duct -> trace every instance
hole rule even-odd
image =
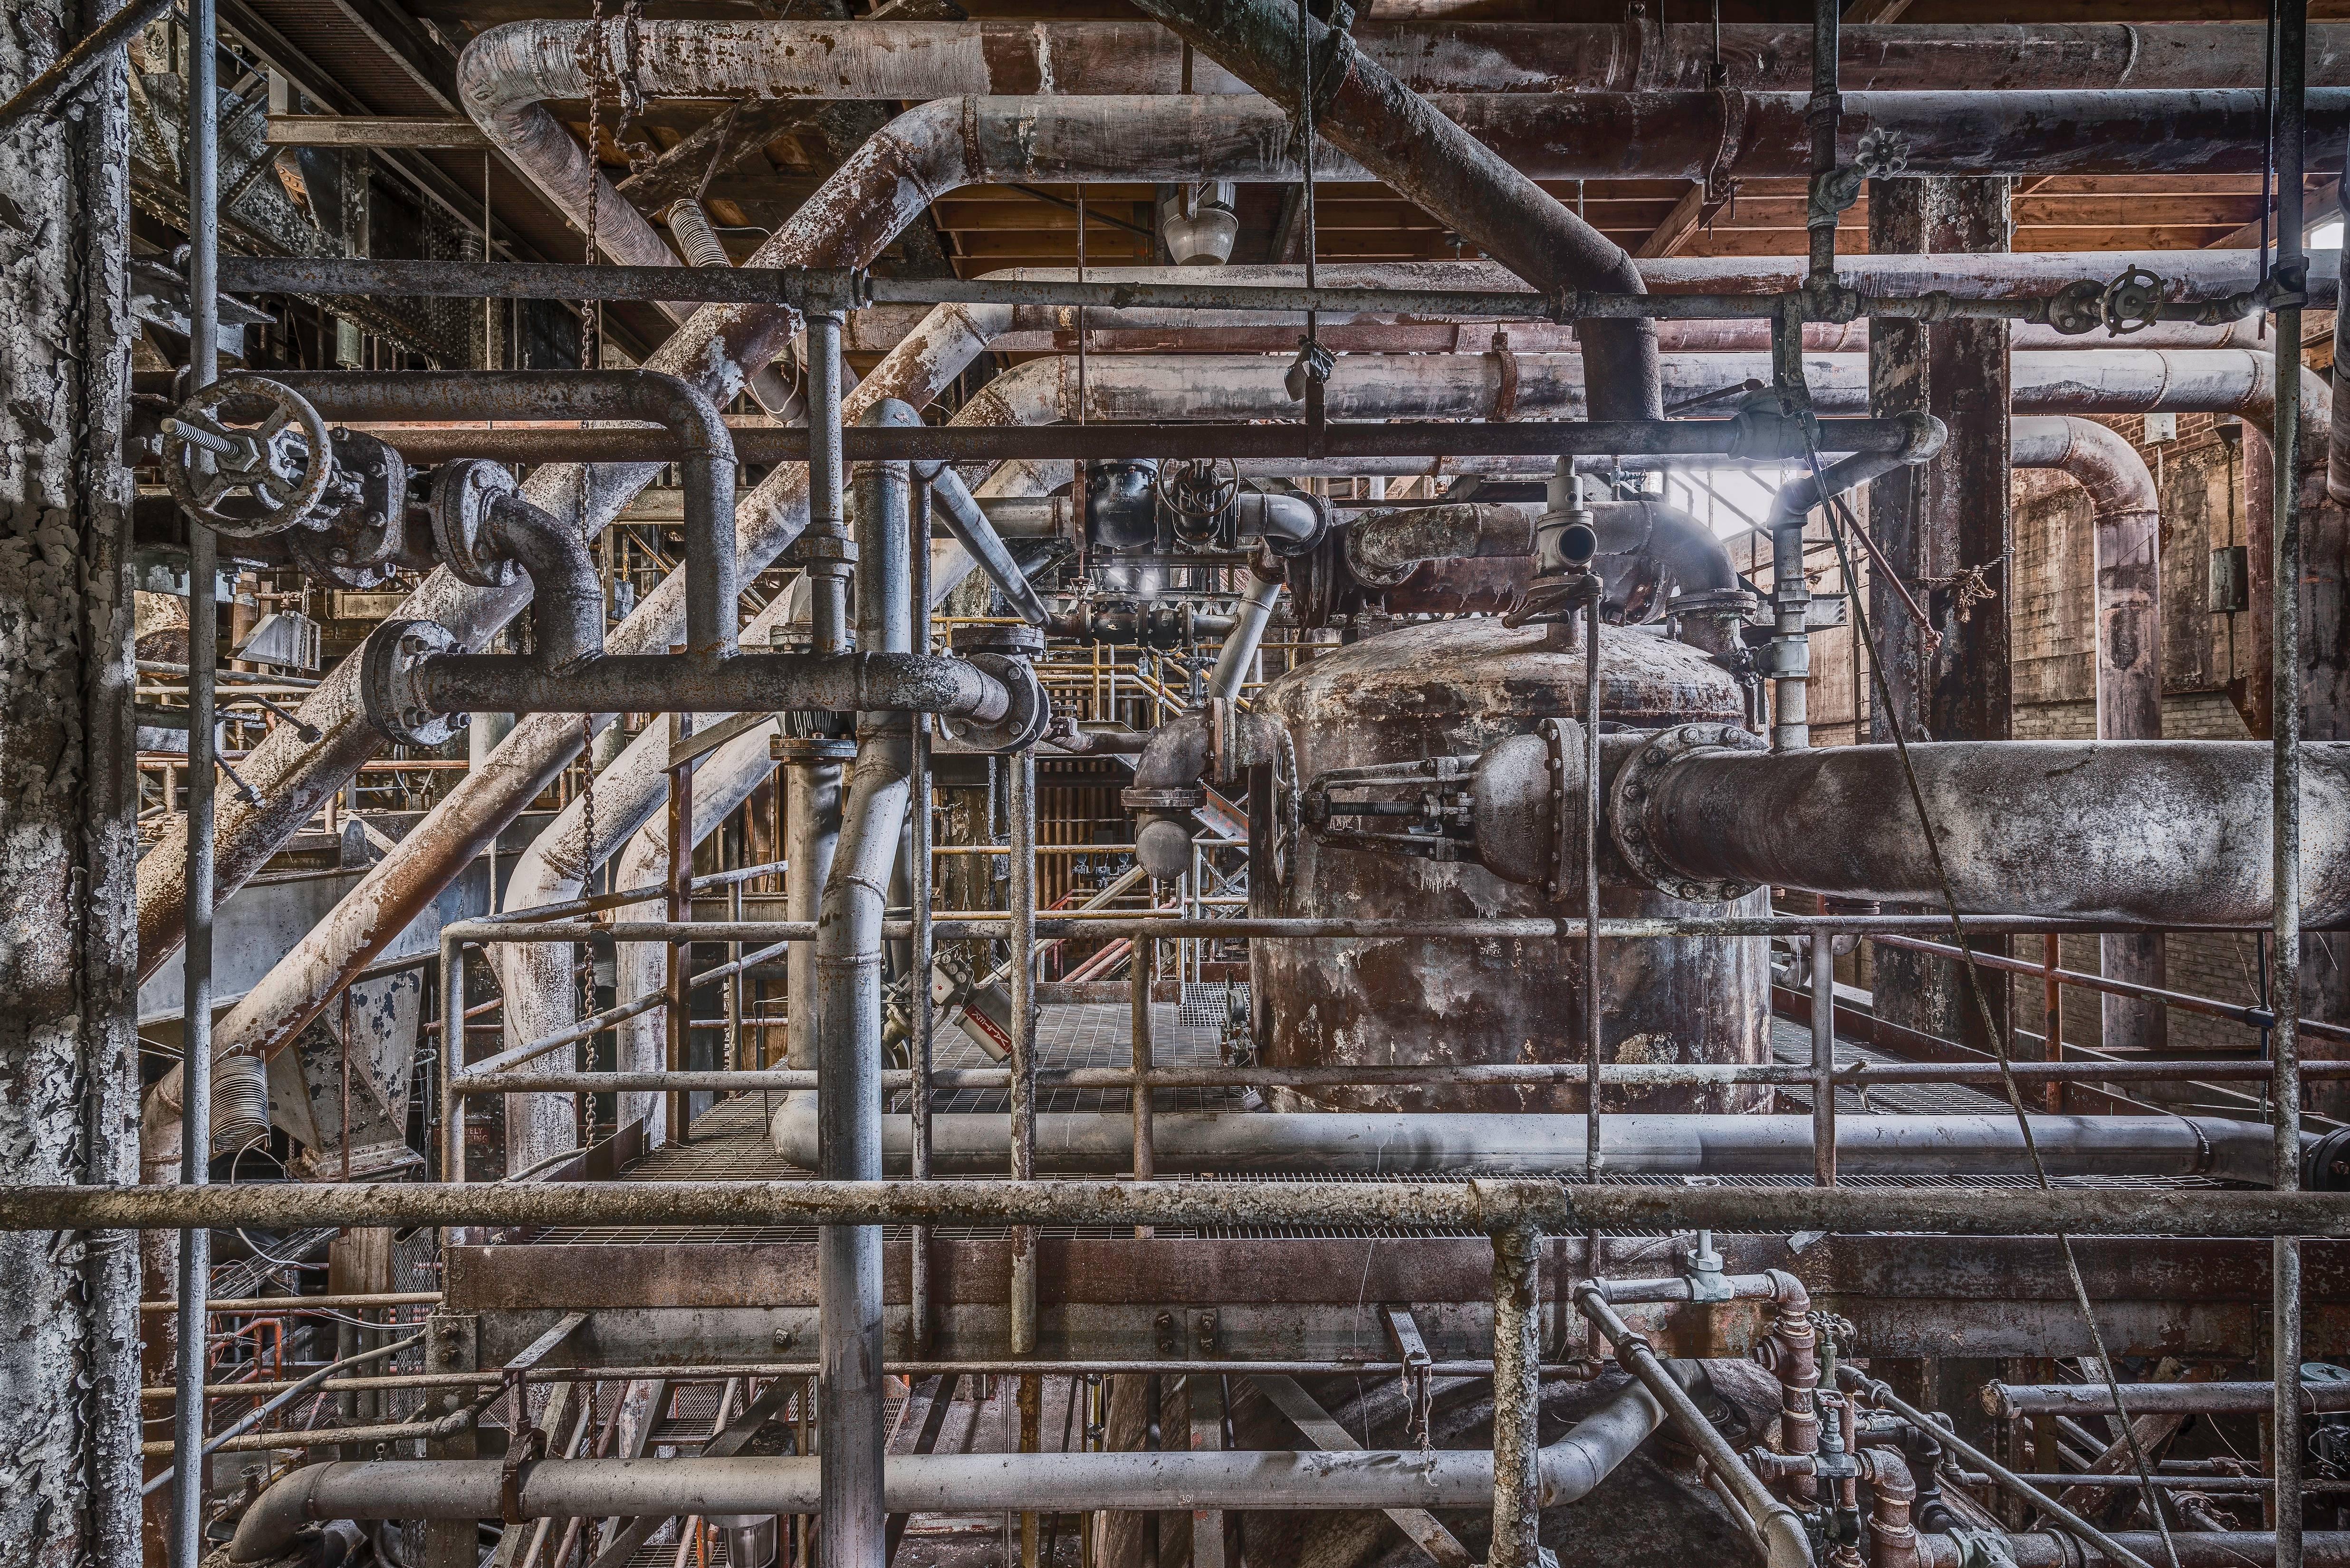
[[[2162,738],[2159,500],[2152,475],[2134,448],[2112,429],[2082,417],[2017,419],[2011,424],[2011,462],[2016,468],[2060,468],[2087,493],[2092,512],[2095,592],[2094,649],[2096,732],[2099,740],[2155,740]],[[2158,988],[2167,983],[2166,942],[2160,935],[2109,934],[2099,937],[2102,974]],[[2105,1043],[2159,1053],[2167,1038],[2167,1012],[2158,1003],[2109,995],[2101,999]]]
[[[1542,1113],[1161,1112],[1154,1117],[1153,1155],[1159,1171],[1439,1172],[1577,1173],[1585,1169],[1585,1118]],[[2033,1137],[2052,1174],[2203,1177],[2265,1185],[2273,1142],[2263,1125],[2220,1117],[2033,1116]],[[1602,1116],[1602,1164],[1616,1173],[1662,1176],[1808,1175],[1814,1167],[1810,1116],[1610,1114]],[[1880,1116],[1839,1118],[1836,1134],[1839,1169],[1847,1175],[2004,1176],[2031,1173],[2030,1156],[2012,1114]],[[1118,1112],[1042,1114],[1038,1117],[1038,1169],[1054,1174],[1101,1174],[1132,1169],[1131,1117]],[[959,1112],[932,1116],[933,1170],[941,1175],[989,1174],[1003,1169],[1010,1139],[1007,1116]],[[821,1096],[795,1091],[782,1097],[770,1121],[775,1152],[801,1169],[816,1167]],[[888,1175],[905,1174],[910,1150],[910,1117],[883,1117],[881,1158]]]
[[[1505,504],[1460,504],[1406,509],[1356,517],[1346,529],[1344,549],[1347,566],[1360,582],[1381,587],[1399,585],[1416,566],[1428,560],[1531,556],[1534,550],[1534,515],[1527,507]],[[1644,539],[1633,541],[1636,549]]]
[[[1268,141],[1235,133],[1197,98],[1170,113],[1139,119],[1097,112],[1041,128],[1023,113],[1026,99],[930,104],[903,116],[847,160],[824,188],[750,259],[754,265],[865,266],[929,201],[964,183],[1109,177],[1150,180],[1286,178],[1284,138]],[[301,706],[302,720],[325,732],[318,743],[301,742],[291,725],[278,728],[240,767],[266,805],[257,809],[231,794],[217,809],[219,895],[225,898],[349,779],[378,743],[362,713],[357,661],[345,659]],[[792,330],[792,312],[779,306],[705,306],[647,362],[650,371],[680,375],[712,399],[730,398],[740,387],[743,365],[771,363]],[[593,536],[660,468],[653,463],[554,464],[540,467],[523,486],[525,497]],[[473,589],[445,571],[437,572],[401,606],[401,616],[439,623],[467,647],[478,646],[522,607],[523,589]],[[143,971],[161,962],[178,940],[185,906],[179,881],[185,826],[168,829],[140,862],[140,949]],[[485,837],[482,824],[537,794],[562,759],[547,763],[548,746],[572,744],[568,728],[552,739],[542,730],[515,747],[517,774],[467,800],[463,826],[474,840]],[[755,573],[775,556],[803,525],[785,493],[805,493],[779,471],[754,492],[737,550],[740,569]],[[665,650],[676,639],[676,599],[667,582],[631,618],[646,650]],[[905,364],[919,367],[926,355],[960,352],[967,317],[944,318]],[[360,920],[363,940],[388,940],[421,906],[401,898],[381,911],[380,937],[366,937],[379,917]],[[325,997],[338,982],[329,975],[302,988],[306,997]],[[517,800],[506,789],[517,781],[531,785]]]
[[[1492,1497],[1492,1454],[1476,1450],[1175,1450],[1149,1452],[891,1455],[881,1476],[879,1506],[891,1513],[1124,1511],[1170,1508],[1369,1510],[1390,1508],[1482,1508]],[[817,1502],[817,1459],[785,1458],[639,1460],[545,1459],[522,1471],[517,1498],[523,1518],[809,1513]],[[303,1525],[317,1519],[463,1519],[500,1517],[500,1460],[382,1460],[312,1466],[292,1471],[248,1507],[228,1552],[230,1563],[265,1563],[286,1552]],[[1662,1422],[1662,1410],[1646,1390],[1634,1385],[1539,1452],[1540,1502],[1562,1508],[1588,1494]],[[1700,1366],[1676,1362],[1675,1369],[1700,1377]]]
[[[2270,763],[2265,742],[2011,742],[1918,743],[1908,748],[1959,910],[2180,924],[2258,925],[2270,907],[2268,858],[2253,852],[2267,832]],[[1669,874],[1798,888],[1848,898],[1940,905],[1941,888],[1911,810],[1900,757],[1890,745],[1762,753],[1720,750],[1702,742],[1677,757],[1659,752],[1653,773],[1644,764],[1645,799],[1616,787],[1608,812],[1614,842],[1657,857]],[[2313,928],[2350,919],[2350,743],[2304,746],[2302,785],[2304,904]],[[1688,745],[1684,732],[1665,731],[1662,740]]]

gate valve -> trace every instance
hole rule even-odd
[[[191,518],[231,537],[247,539],[270,535],[307,523],[338,475],[324,421],[307,400],[284,385],[251,375],[233,375],[195,394],[162,421],[162,470],[170,492]]]

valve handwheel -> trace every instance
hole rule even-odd
[[[1160,498],[1177,514],[1194,520],[1218,519],[1236,502],[1242,482],[1237,464],[1228,460],[1198,460],[1170,464],[1161,469],[1155,483]]]
[[[336,472],[326,424],[315,409],[293,389],[258,376],[234,375],[196,394],[163,422],[163,470],[172,494],[192,517],[231,537],[252,538],[276,534],[303,523],[323,497]]]

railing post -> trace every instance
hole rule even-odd
[[[1538,1568],[1541,1554],[1539,1540],[1539,1233],[1530,1228],[1512,1228],[1493,1235],[1493,1515],[1488,1568]]]

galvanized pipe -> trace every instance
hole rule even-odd
[[[1534,1113],[1207,1112],[1157,1115],[1152,1134],[1154,1169],[1199,1171],[1581,1171],[1586,1161],[1583,1119]],[[2062,1174],[2213,1176],[2235,1181],[2264,1181],[2269,1140],[2264,1127],[2223,1117],[2034,1116],[2030,1129],[2052,1171]],[[1612,1171],[1685,1175],[1813,1175],[1814,1127],[1810,1115],[1679,1116],[1612,1114],[1602,1116],[1602,1167]],[[2010,1175],[2031,1169],[2022,1132],[2012,1115],[1846,1116],[1836,1124],[1836,1158],[1845,1175]],[[1113,1173],[1133,1168],[1132,1124],[1122,1112],[1045,1113],[1036,1117],[1035,1169],[1054,1174]],[[934,1115],[931,1125],[933,1168],[951,1175],[1002,1169],[1012,1136],[1005,1115],[973,1112]],[[801,1169],[818,1169],[822,1096],[788,1094],[770,1119],[775,1152]],[[910,1118],[893,1114],[880,1119],[881,1160],[891,1174],[908,1169]]]
[[[1036,797],[1035,749],[1024,748],[1006,760],[1006,816],[1009,831],[1006,940],[1010,950],[1010,1106],[1008,1132],[1010,1174],[1016,1182],[1033,1180],[1038,1173],[1038,1115],[1036,1107],[1036,1003],[1035,992]],[[1035,1354],[1038,1327],[1036,1239],[1032,1228],[1019,1227],[1014,1232],[1009,1320],[1011,1348],[1015,1356]],[[878,1118],[876,1130],[886,1159],[888,1117]],[[936,1158],[935,1117],[925,1129],[931,1133],[931,1160]],[[777,1125],[787,1110],[777,1111]]]

